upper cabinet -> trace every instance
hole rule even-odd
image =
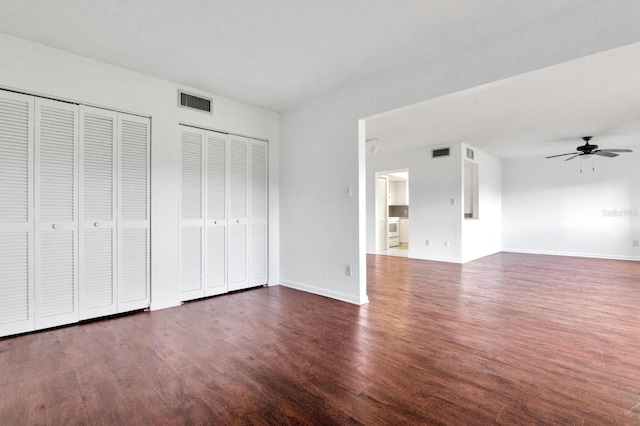
[[[389,205],[409,205],[408,181],[393,181],[389,183]]]
[[[409,205],[408,182],[406,181],[395,181],[396,191],[396,200],[398,205]]]

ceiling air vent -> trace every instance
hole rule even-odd
[[[466,152],[467,158],[472,159],[473,161],[474,157],[474,151],[470,148],[466,148]]]
[[[211,103],[212,99],[200,97],[180,90],[178,92],[178,104],[183,107],[202,111],[211,113]]]
[[[448,146],[447,148],[435,149],[432,150],[432,158],[447,156],[451,155],[450,154],[450,149]]]

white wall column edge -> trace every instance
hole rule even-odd
[[[357,193],[358,199],[358,210],[359,214],[358,227],[358,297],[361,304],[368,303],[367,288],[367,269],[366,265],[367,229],[367,222],[366,218],[367,210],[367,198],[366,181],[367,177],[366,162],[366,122],[362,119],[358,121],[358,162],[359,166],[358,181],[358,189]]]

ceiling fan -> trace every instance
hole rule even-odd
[[[595,155],[606,157],[615,157],[619,155],[618,153],[633,152],[632,150],[628,149],[598,149],[598,145],[594,145],[589,143],[593,136],[585,136],[581,138],[586,144],[579,146],[575,149],[579,152],[576,152],[554,155],[546,157],[546,159],[563,156],[572,155],[572,156],[564,160],[567,161],[577,157],[583,157],[583,159],[587,159],[591,158]]]

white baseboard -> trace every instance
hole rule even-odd
[[[153,311],[170,308],[179,306],[183,303],[179,300],[168,300],[170,301],[153,302],[150,304],[149,311]]]
[[[287,280],[280,280],[280,285],[303,291],[346,302],[358,305],[361,305],[369,303],[368,297],[365,296],[363,301],[359,297],[344,293],[326,289],[306,284]]]
[[[554,251],[536,250],[518,249],[508,248],[504,248],[500,251],[507,252],[529,254],[551,255],[556,256],[561,256],[578,257],[602,259],[617,260],[636,261],[640,261],[640,257],[634,256],[624,256],[616,255],[596,254],[591,253],[569,252],[562,252]]]

